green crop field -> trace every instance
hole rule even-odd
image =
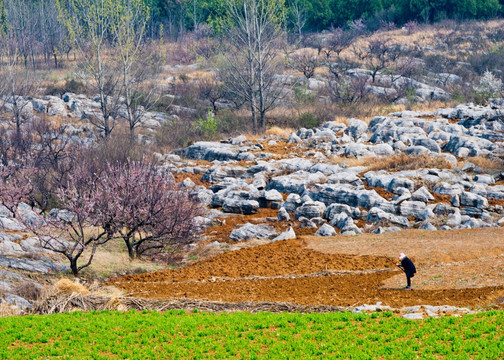
[[[173,311],[164,313],[131,311],[126,313],[110,312],[71,313],[46,316],[11,317],[0,319],[0,359],[7,359],[186,359],[255,359],[259,358],[276,359],[498,359],[504,358],[504,312],[495,311],[456,318],[448,317],[418,321],[409,321],[387,313],[367,315],[344,313],[310,314],[236,313],[212,313]]]

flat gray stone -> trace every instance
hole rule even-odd
[[[48,262],[44,261],[13,258],[12,257],[0,256],[0,266],[4,267],[35,272],[43,273],[45,274],[53,272],[58,272],[65,271],[69,270],[69,266],[64,264]]]
[[[422,320],[423,318],[423,314],[421,313],[407,313],[409,314],[405,314],[402,316],[404,319],[413,320]]]
[[[241,227],[232,231],[230,235],[230,239],[234,241],[242,241],[250,239],[262,239],[266,238],[271,239],[276,238],[277,234],[276,230],[272,227],[267,225],[256,225],[248,223]]]

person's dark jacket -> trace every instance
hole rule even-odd
[[[405,257],[405,258],[401,260],[401,266],[404,270],[406,274],[406,276],[411,277],[413,277],[416,272],[416,269],[412,261],[407,257]]]

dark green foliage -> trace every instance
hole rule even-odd
[[[503,6],[504,1],[494,0],[299,0],[298,4],[302,8],[306,18],[306,23],[304,31],[319,31],[333,27],[344,27],[353,21],[360,19],[366,20],[369,29],[374,30],[389,23],[395,23],[401,25],[413,20],[420,22],[431,22],[446,19],[486,19],[503,15],[504,11]],[[153,15],[160,23],[169,20],[190,30],[194,29],[194,14],[198,23],[207,23],[217,28],[219,23],[219,19],[225,12],[226,5],[224,0],[150,0],[153,11]],[[285,13],[289,15],[292,2],[286,1]],[[197,9],[195,13],[193,3]]]

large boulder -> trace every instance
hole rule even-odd
[[[485,197],[469,192],[462,192],[460,200],[460,204],[463,206],[475,207],[479,209],[482,209],[488,207],[488,201]]]
[[[399,189],[406,189],[413,192],[415,186],[415,182],[411,179],[399,177],[395,175],[383,174],[378,173],[380,172],[367,172],[364,176],[367,182],[369,187],[380,187],[386,190],[394,193],[398,193]]]
[[[322,202],[328,206],[334,203],[345,204],[354,207],[361,207],[365,209],[370,209],[373,207],[378,207],[386,210],[386,211],[394,212],[394,205],[382,197],[374,190],[358,189],[346,184],[335,184],[333,185],[315,185],[310,191],[310,196],[313,200]]]
[[[405,227],[409,227],[410,223],[406,217],[394,215],[386,212],[378,208],[375,207],[371,209],[370,208],[366,221],[370,223],[376,223],[384,221],[387,221],[393,224],[398,225]]]
[[[359,208],[353,208],[347,205],[334,203],[327,207],[327,209],[324,215],[324,218],[330,221],[336,216],[339,214],[344,213],[351,217],[355,218],[359,218],[361,212]]]
[[[16,243],[9,241],[3,240],[5,241],[0,241],[0,254],[4,255],[5,256],[20,256],[24,254],[24,251],[20,245]]]
[[[368,127],[368,126],[364,121],[357,119],[352,118],[347,120],[349,125],[347,129],[345,131],[346,134],[350,135],[354,138],[356,139],[367,131]]]
[[[25,227],[17,220],[12,218],[4,217],[0,217],[0,230],[15,231],[20,231],[25,230]]]
[[[345,213],[341,213],[337,215],[331,220],[330,225],[334,226],[341,230],[342,233],[349,233],[358,234],[362,232],[362,230],[357,227],[354,223],[353,219]]]
[[[226,144],[215,142],[196,142],[196,143],[186,148],[181,150],[177,150],[176,153],[185,157],[189,159],[204,160],[211,161],[218,160],[222,161],[237,160],[239,153],[239,147],[231,144]]]
[[[305,203],[301,206],[296,209],[295,212],[295,217],[297,218],[304,217],[310,219],[318,217],[322,217],[326,210],[326,206],[323,202],[315,201],[311,201]]]
[[[324,224],[316,231],[315,236],[333,236],[337,235],[337,234],[334,228],[331,226],[327,224]]]
[[[30,272],[37,272],[46,274],[53,272],[65,271],[69,269],[69,266],[67,265],[45,261],[38,261],[4,256],[0,256],[0,266],[8,268],[23,270]]]
[[[276,238],[277,234],[274,228],[270,226],[266,225],[256,225],[248,223],[241,227],[232,231],[230,235],[230,239],[234,241],[242,241],[250,239],[265,239],[263,238],[271,239]]]
[[[281,233],[281,234],[274,238],[273,238],[272,242],[277,241],[293,239],[296,239],[296,235],[295,232],[292,227],[290,227],[285,231]]]
[[[283,207],[281,208],[280,208],[278,212],[277,217],[279,221],[290,221],[290,216],[286,209]]]
[[[309,186],[315,184],[320,183],[324,183],[326,179],[325,175],[320,172],[314,173],[307,172],[301,170],[288,175],[279,176],[272,178],[266,189],[267,190],[276,190],[282,193],[286,193],[290,194],[293,193],[301,195]]]
[[[422,213],[425,209],[427,205],[423,202],[419,201],[405,201],[401,203],[400,208],[400,213],[402,216],[409,217],[420,217]]]
[[[234,213],[246,215],[250,215],[256,213],[259,208],[259,202],[255,200],[250,200],[231,198],[226,198],[222,206],[222,211],[229,213]]]
[[[470,151],[469,156],[479,156],[481,149],[490,150],[495,146],[491,141],[479,138],[468,136],[455,135],[451,137],[449,142],[443,147],[443,151],[448,152],[455,152],[461,148],[466,148]]]
[[[291,213],[295,211],[302,204],[301,197],[297,194],[290,194],[282,205],[282,209],[283,208],[289,213]]]

